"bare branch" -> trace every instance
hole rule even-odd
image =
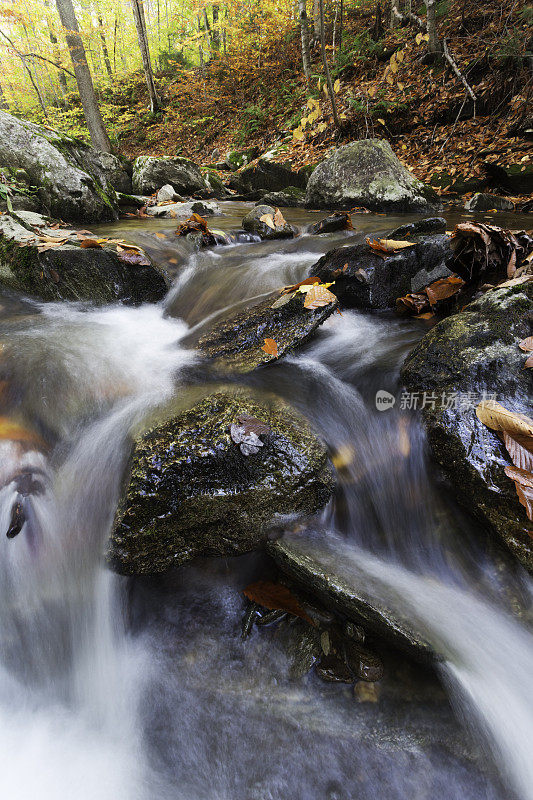
[[[455,61],[449,51],[446,39],[443,39],[443,55],[450,65],[455,75],[460,79],[464,86],[469,96],[470,96],[474,103],[476,104],[477,98],[474,92],[468,83],[466,79],[459,69]]]

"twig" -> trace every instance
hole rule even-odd
[[[477,101],[477,97],[464,76],[459,69],[455,61],[451,55],[449,51],[446,39],[444,37],[443,42],[443,55],[450,65],[455,75],[460,79],[464,86],[468,94],[471,98],[475,104]],[[474,106],[474,118],[475,116],[475,105]]]
[[[423,20],[412,12],[407,12],[403,13],[399,12],[395,5],[391,9],[395,18],[404,23],[410,23],[415,25],[425,32],[427,30],[427,26],[424,20]]]

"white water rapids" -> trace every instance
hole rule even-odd
[[[112,575],[104,566],[103,553],[115,511],[131,433],[180,389],[181,372],[196,362],[196,353],[179,344],[189,329],[187,323],[165,316],[163,307],[87,309],[60,303],[17,318],[8,335],[6,356],[23,391],[19,410],[25,420],[37,419],[53,445],[47,455],[1,442],[0,532],[7,530],[17,491],[12,475],[33,470],[45,490],[24,499],[27,523],[15,539],[0,538],[0,798],[12,800],[61,800],[70,796],[82,800],[256,800],[257,794],[239,793],[231,786],[231,760],[238,757],[239,745],[231,745],[222,779],[195,796],[153,769],[139,712],[146,688],[157,668],[143,642],[128,633],[125,617],[127,580]],[[351,313],[330,320],[319,338],[302,354],[274,368],[271,387],[263,376],[263,386],[293,399],[334,449],[342,446],[349,435],[359,457],[380,465],[373,477],[347,479],[342,511],[330,506],[324,517],[343,569],[365,574],[380,600],[401,611],[444,658],[441,669],[458,712],[492,754],[506,795],[478,794],[479,799],[511,797],[533,800],[533,636],[524,623],[513,617],[490,582],[491,563],[480,564],[475,590],[443,544],[433,534],[433,514],[428,490],[423,439],[417,426],[410,428],[412,450],[404,471],[397,473],[397,417],[375,418],[357,387],[366,380],[373,391],[376,371],[389,374],[387,389],[397,378],[397,362],[414,337],[404,326]],[[271,286],[271,271],[262,284],[259,261],[249,292],[255,295]],[[277,783],[260,799],[281,800],[295,795]],[[531,599],[530,580],[519,574],[520,591]],[[188,758],[200,758],[201,748],[190,741]],[[301,275],[315,253],[302,256]],[[214,313],[192,297],[190,306]],[[305,800],[317,800],[326,795],[306,793]],[[290,279],[299,278],[291,258]],[[179,718],[180,707],[164,711]],[[369,523],[367,501],[375,521]],[[276,283],[288,283],[280,273]]]

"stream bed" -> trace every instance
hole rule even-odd
[[[462,511],[430,462],[420,420],[400,403],[399,371],[404,358],[432,323],[347,310],[328,319],[309,342],[292,356],[257,372],[249,382],[255,392],[279,395],[304,414],[334,454],[350,448],[354,458],[339,474],[339,489],[311,529],[296,534],[303,548],[326,538],[331,557],[378,599],[403,614],[442,658],[436,667],[418,664],[380,639],[372,643],[385,663],[385,675],[373,694],[354,692],[353,686],[323,683],[313,671],[296,679],[291,673],[296,625],[285,621],[240,638],[246,584],[275,574],[274,564],[263,552],[229,559],[199,559],[158,578],[124,578],[109,573],[102,557],[119,498],[131,431],[141,430],[155,410],[176,396],[193,403],[197,387],[189,386],[190,368],[201,363],[194,347],[200,336],[220,319],[277,288],[300,281],[323,253],[360,232],[384,233],[417,217],[354,214],[356,231],[270,242],[252,242],[198,252],[171,240],[174,220],[127,220],[91,230],[136,242],[172,275],[173,284],[161,305],[94,308],[82,303],[41,303],[6,293],[0,297],[1,387],[10,386],[5,412],[48,443],[47,460],[38,448],[21,451],[7,439],[0,440],[0,530],[7,530],[15,490],[9,476],[22,469],[40,477],[23,535],[0,539],[0,790],[9,800],[59,800],[71,796],[85,800],[386,800],[533,800],[533,636],[531,628],[532,581]],[[226,231],[238,229],[249,204],[225,202],[211,225]],[[503,227],[526,228],[528,218],[499,213],[482,217]],[[301,227],[325,215],[291,208],[283,211],[288,221]],[[374,396],[382,389],[397,397],[395,408],[378,412]],[[453,211],[447,216],[450,229],[462,217]]]

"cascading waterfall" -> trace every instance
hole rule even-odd
[[[9,339],[5,357],[18,398],[16,409],[20,423],[35,425],[47,446],[0,442],[0,531],[8,530],[14,502],[22,502],[26,522],[15,538],[0,537],[0,790],[9,800],[54,799],[75,793],[80,800],[176,800],[183,792],[151,771],[138,710],[148,676],[156,669],[143,642],[125,634],[123,607],[126,580],[110,575],[101,559],[119,496],[129,435],[174,394],[183,370],[196,362],[195,352],[179,344],[191,329],[248,298],[302,277],[318,255],[303,243],[301,253],[279,253],[264,270],[264,245],[245,245],[194,258],[175,283],[164,307],[88,309],[71,304],[41,306],[4,324]],[[395,390],[401,358],[420,334],[409,325],[347,312],[328,321],[304,352],[250,378],[250,385],[285,397],[304,413],[333,450],[351,453],[337,500],[323,514],[321,535],[327,536],[345,570],[354,569],[368,577],[369,591],[405,614],[444,658],[442,670],[463,716],[480,731],[511,790],[524,800],[533,799],[533,774],[528,748],[533,726],[533,638],[526,626],[510,614],[499,587],[494,585],[490,563],[452,530],[441,531],[438,518],[445,503],[428,476],[424,437],[415,419],[395,411],[383,415],[371,410],[375,389]],[[208,777],[197,800],[255,800],[232,787],[231,762],[216,769],[205,756]],[[201,745],[187,741],[190,751],[175,754],[185,765],[197,758]],[[39,490],[21,494],[17,475],[29,475]],[[276,784],[265,797],[279,800],[287,795],[287,785]],[[240,742],[230,738],[228,759],[237,758]],[[517,577],[523,597],[531,594],[527,578]],[[169,312],[184,318],[185,323],[164,315]],[[182,707],[164,713],[186,714]],[[197,799],[191,788],[182,795]],[[217,726],[216,708],[210,725]]]

